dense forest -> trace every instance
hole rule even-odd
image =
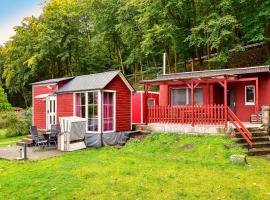
[[[2,76],[0,84],[5,88],[13,105],[25,107],[31,105],[31,87],[29,83],[50,78],[78,75],[108,70],[119,69],[133,81],[137,81],[137,74],[158,74],[161,70],[163,52],[167,52],[167,72],[174,72],[194,70],[193,63],[195,59],[199,60],[199,66],[195,69],[205,69],[202,59],[205,55],[207,62],[207,69],[220,68],[226,68],[231,50],[236,52],[243,51],[246,45],[263,42],[267,56],[270,56],[270,0],[264,0],[51,0],[42,3],[43,11],[39,18],[31,17],[26,17],[22,22],[21,26],[15,27],[16,33],[4,46],[0,47],[0,71]],[[191,68],[187,68],[187,63],[191,63]],[[270,61],[266,59],[266,63]]]

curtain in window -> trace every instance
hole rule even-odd
[[[76,93],[75,98],[75,116],[81,117],[85,118],[85,93]]]
[[[174,105],[184,105],[188,104],[187,97],[187,90],[186,88],[183,88],[179,89],[172,89],[171,92],[171,104]]]
[[[114,118],[113,114],[114,110],[113,105],[114,107],[113,97],[114,93],[108,92],[104,92],[103,95],[103,131],[112,131],[114,128]]]
[[[94,132],[98,131],[98,92],[88,92],[88,131],[92,131]]]

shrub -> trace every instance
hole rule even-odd
[[[10,105],[7,99],[7,96],[4,90],[1,86],[0,84],[0,111],[10,111],[12,108],[11,103]]]
[[[6,114],[5,121],[6,119],[7,127],[7,132],[6,136],[9,137],[17,136],[21,135],[25,135],[29,134],[29,127],[31,126],[32,116],[32,110],[31,108],[18,113],[20,114],[15,114],[14,112]]]

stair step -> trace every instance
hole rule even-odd
[[[33,139],[27,138],[23,138],[22,141],[28,143],[28,144],[32,144],[33,143]]]
[[[252,137],[252,142],[266,141],[270,141],[270,136],[254,136],[256,137]],[[234,141],[238,142],[242,143],[241,142],[246,140],[242,137],[243,138],[234,138],[233,137]]]
[[[26,138],[32,139],[32,136],[31,135],[27,135]]]
[[[262,132],[261,130],[261,132],[257,131],[255,132],[251,132],[251,133],[253,137],[262,136],[268,136],[269,134],[265,131]],[[238,132],[236,133],[235,134],[236,139],[237,138],[241,138],[243,136]]]
[[[251,156],[257,156],[261,155],[270,154],[270,148],[253,148],[248,151],[247,152],[248,155]]]
[[[20,146],[24,146],[24,144],[27,144],[28,147],[29,144],[28,143],[21,141],[19,141],[15,143],[17,144],[15,145]]]
[[[262,141],[260,142],[256,142],[252,143],[254,149],[255,148],[270,148],[270,141]],[[246,143],[242,143],[240,144],[239,145],[239,146],[244,147],[248,147],[248,144]]]

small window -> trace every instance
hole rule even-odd
[[[148,98],[147,103],[148,101],[148,106],[155,106],[155,99],[151,98]]]
[[[245,86],[245,105],[255,105],[255,86],[253,85],[247,85],[249,86]]]

